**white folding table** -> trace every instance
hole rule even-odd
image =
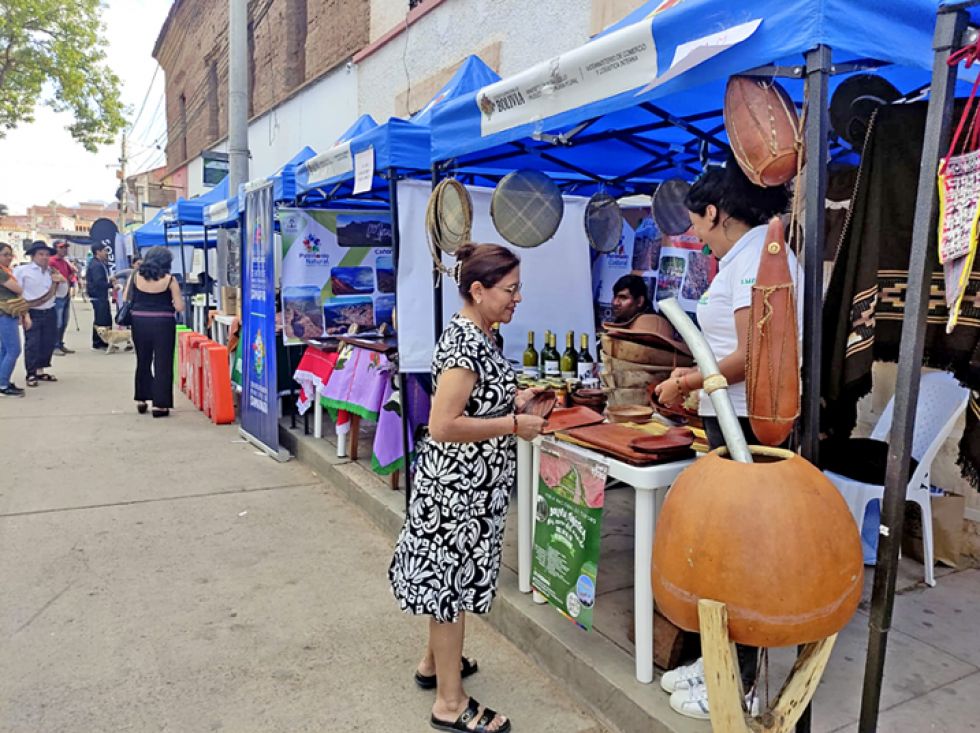
[[[656,516],[667,490],[681,472],[693,463],[694,458],[647,466],[634,466],[585,448],[556,440],[550,437],[539,437],[532,442],[518,439],[518,568],[520,592],[531,593],[531,572],[537,484],[535,478],[539,472],[541,445],[547,443],[560,445],[564,448],[607,463],[609,467],[608,476],[632,487],[635,492],[634,600],[636,679],[642,683],[653,682],[654,667],[653,656],[653,599],[650,581]]]

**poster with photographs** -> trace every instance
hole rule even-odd
[[[282,235],[282,294],[284,341],[287,345],[301,343],[309,339],[346,333],[353,324],[361,333],[372,331],[384,323],[391,329],[394,324],[394,293],[395,276],[391,241],[392,233],[390,211],[372,212],[337,210],[286,209],[279,212]]]
[[[713,256],[703,253],[703,245],[697,238],[689,234],[666,237],[661,247],[656,279],[655,302],[671,297],[677,298],[685,310],[692,313],[696,311],[697,302],[707,289],[717,270],[717,262]]]

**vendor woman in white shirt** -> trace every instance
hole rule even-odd
[[[757,442],[748,421],[745,382],[746,351],[752,290],[764,249],[768,221],[773,216],[785,213],[790,198],[784,186],[765,188],[751,184],[734,160],[730,159],[725,167],[709,169],[692,185],[685,202],[690,214],[693,232],[719,261],[718,273],[696,307],[698,323],[729,385],[728,392],[749,445]],[[667,672],[661,679],[662,687],[671,694],[671,708],[688,717],[709,719],[709,709],[701,659],[693,664]],[[662,404],[673,405],[683,401],[687,395],[702,388],[704,379],[696,367],[676,370],[655,389]],[[755,648],[739,646],[738,653],[744,688],[749,695],[747,702],[751,710],[757,704],[752,689],[756,680],[758,652]],[[699,413],[703,417],[708,443],[712,449],[725,444],[711,401],[701,391]],[[797,260],[790,251],[789,262],[794,284],[797,279]]]

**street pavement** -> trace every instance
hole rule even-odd
[[[27,397],[0,399],[0,444],[5,458],[0,490],[0,726],[2,733],[134,731],[331,732],[427,730],[432,694],[416,689],[411,676],[424,642],[424,622],[401,614],[389,593],[386,576],[391,544],[326,482],[298,462],[278,464],[239,439],[236,426],[214,426],[178,394],[175,413],[163,420],[137,414],[132,399],[134,356],[89,351],[91,310],[76,300],[81,330],[69,327],[68,342],[78,353],[56,358],[51,372],[61,381],[29,389]],[[481,620],[469,620],[467,654],[479,658],[481,670],[467,685],[470,694],[513,718],[515,731],[591,733],[605,730],[526,656]],[[14,382],[23,386],[23,367],[18,366]]]

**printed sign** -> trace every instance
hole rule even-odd
[[[273,454],[279,454],[277,375],[275,330],[275,261],[273,249],[273,194],[272,183],[246,191],[246,224],[245,271],[243,319],[243,353],[242,370],[243,386],[241,413],[242,432]]]
[[[395,276],[392,248],[392,227],[390,211],[324,210],[282,208],[279,213],[282,237],[282,275],[283,337],[286,344],[297,344],[315,338],[346,333],[351,325],[357,325],[361,332],[373,330],[386,323],[390,330],[394,326]]]
[[[355,179],[353,190],[353,195],[368,192],[372,189],[375,170],[375,158],[373,145],[356,153],[354,157]]]
[[[329,180],[337,176],[350,172],[353,168],[353,162],[350,151],[350,142],[346,142],[337,145],[301,164],[297,170],[297,181],[304,185],[308,185],[323,181]]]
[[[600,459],[591,458],[558,444],[545,442],[541,448],[532,567],[532,586],[565,616],[587,631],[591,630],[596,599],[602,512],[608,465]]]

